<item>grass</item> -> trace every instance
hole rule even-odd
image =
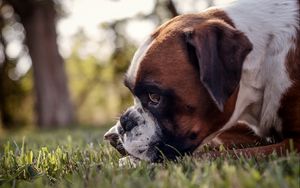
[[[70,187],[74,188],[79,187],[99,187],[103,188],[108,187],[125,187],[132,188],[149,187],[154,188],[159,187],[163,188],[168,187],[176,188],[191,187],[226,187],[245,188],[249,187],[282,188],[300,188],[300,163],[299,155],[292,153],[285,157],[279,157],[274,155],[262,160],[258,160],[254,158],[247,159],[243,158],[234,159],[230,158],[218,158],[213,160],[201,159],[197,159],[186,156],[176,162],[168,161],[161,164],[150,164],[143,162],[135,168],[130,167],[129,165],[121,168],[118,165],[119,154],[111,147],[106,143],[101,140],[105,129],[101,128],[91,128],[87,129],[77,128],[73,130],[41,131],[37,132],[33,131],[25,133],[14,133],[0,139],[0,187]]]

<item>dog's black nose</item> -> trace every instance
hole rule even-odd
[[[129,131],[136,126],[137,126],[137,122],[128,116],[127,113],[123,115],[122,115],[120,119],[120,123],[122,127],[125,132]]]

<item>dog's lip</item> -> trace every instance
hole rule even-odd
[[[121,135],[117,134],[115,134],[109,137],[113,137],[112,138],[108,140],[111,146],[113,146],[113,148],[114,148],[123,156],[129,155],[128,154],[128,153],[125,149],[122,143],[121,139]]]
[[[115,149],[123,156],[127,156],[128,154],[128,153],[120,142],[115,146]]]
[[[123,136],[124,135],[120,134],[120,130],[121,131],[119,127],[121,127],[118,121],[118,123],[107,131],[104,135],[104,140],[107,140],[110,144],[114,148],[123,156],[124,156],[128,155],[127,151],[124,148],[122,142]]]
[[[113,141],[113,140],[117,140],[119,138],[119,134],[115,133],[105,133],[104,138],[104,140]]]

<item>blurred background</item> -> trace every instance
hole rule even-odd
[[[172,17],[185,13],[194,13],[213,5],[219,5],[232,0],[93,0],[0,0],[0,127],[0,131],[23,128],[51,128],[79,126],[98,126],[111,125],[122,111],[132,103],[130,92],[123,85],[123,76],[137,47],[156,27]]]

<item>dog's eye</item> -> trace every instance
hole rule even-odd
[[[148,95],[150,104],[153,105],[155,105],[159,104],[160,100],[161,100],[161,96],[159,94],[153,93],[149,93]]]

